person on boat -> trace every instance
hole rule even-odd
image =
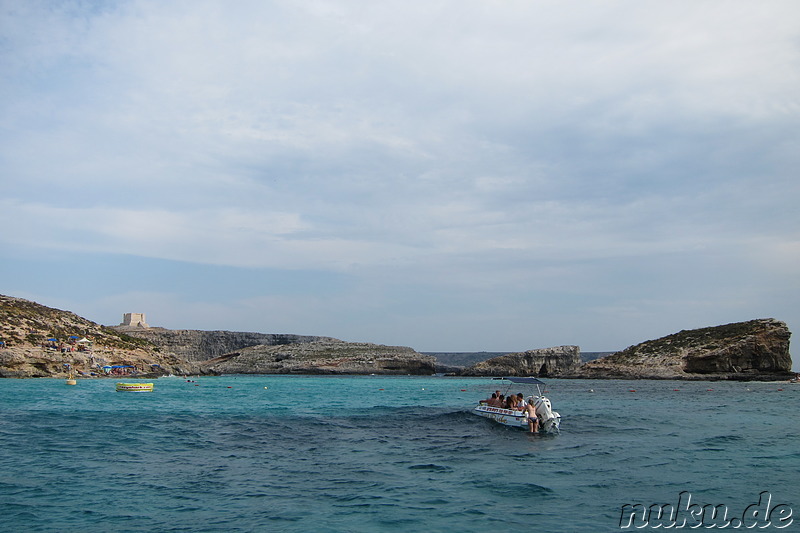
[[[492,406],[494,401],[496,397],[493,392],[490,398],[484,400],[480,400],[478,404]]]
[[[528,404],[524,399],[524,395],[522,393],[518,393],[517,396],[517,404],[516,406],[517,410],[524,411],[526,408]]]
[[[538,419],[536,415],[535,406],[531,403],[527,403],[525,410],[527,413],[527,421],[529,428],[529,433],[538,433],[538,428],[539,424]]]
[[[502,408],[506,406],[505,405],[506,400],[504,395],[500,394],[499,396],[498,394],[498,404],[497,406]]]
[[[512,394],[513,395],[509,395],[506,399],[506,403],[505,408],[510,410],[514,410],[516,409],[517,401],[517,397]]]
[[[487,401],[487,405],[494,407],[498,407],[500,406],[499,401],[499,399],[496,393],[492,393],[491,398]]]

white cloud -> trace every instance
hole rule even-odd
[[[728,284],[754,271],[778,275],[791,285],[798,226],[793,210],[800,195],[795,176],[797,166],[800,9],[793,1],[584,2],[580,6],[547,0],[532,2],[450,1],[413,5],[403,2],[160,2],[141,0],[106,4],[27,2],[0,7],[3,47],[0,51],[0,223],[0,243],[72,250],[251,268],[318,269],[359,274],[367,287],[405,282],[427,290],[489,286],[508,299],[518,287],[596,295],[591,282],[604,283],[603,295],[644,287],[615,272],[631,262],[642,272],[657,269],[665,257],[697,257],[695,275],[712,280],[721,255],[738,264]],[[670,280],[675,287],[692,274],[683,271]],[[627,302],[614,300],[607,309],[626,309]],[[368,289],[363,298],[381,297]]]

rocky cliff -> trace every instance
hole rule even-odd
[[[790,332],[785,323],[774,319],[759,319],[750,321],[679,332],[659,339],[647,341],[616,353],[587,363],[570,377],[595,378],[643,379],[731,379],[735,380],[784,379],[791,376],[792,361],[789,352]]]
[[[103,366],[123,366],[139,375],[241,373],[364,374],[431,374],[435,372],[435,358],[417,353],[409,348],[345,342],[327,337],[221,331],[177,330],[123,326],[105,327],[70,312],[58,310],[25,300],[0,295],[0,377],[63,377],[67,375],[66,362],[80,376],[104,376]]]
[[[336,340],[328,337],[293,335],[295,334],[269,334],[248,332],[186,330],[172,330],[161,328],[144,328],[124,326],[113,326],[114,331],[124,332],[128,336],[145,340],[159,347],[164,351],[172,353],[181,358],[191,361],[203,361],[241,350],[248,347],[263,345],[283,345]]]
[[[435,358],[421,354],[407,347],[388,346],[366,343],[352,343],[334,340],[272,346],[255,346],[202,363],[216,372],[223,373],[294,374],[398,374],[429,375],[435,373]]]
[[[156,374],[177,374],[206,372],[206,370],[158,347],[150,342],[129,336],[81,317],[71,312],[51,308],[23,299],[0,295],[0,377],[59,377],[67,375],[67,363],[77,374],[103,374],[102,366],[127,366],[139,373]]]
[[[576,371],[581,363],[580,350],[578,346],[560,346],[556,347],[530,350],[523,352],[507,354],[480,362],[463,370],[458,374],[466,376],[522,376],[557,377]]]

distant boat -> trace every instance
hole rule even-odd
[[[151,392],[155,389],[153,383],[127,383],[118,382],[116,385],[116,392]]]
[[[528,396],[525,401],[534,406],[539,423],[539,430],[551,433],[559,433],[561,416],[552,409],[550,400],[542,395],[540,387],[545,383],[533,377],[509,377],[501,378],[515,384],[536,385],[537,394]],[[479,405],[473,409],[473,413],[479,416],[493,420],[501,424],[525,429],[529,428],[527,411],[519,411],[486,405],[483,399]]]

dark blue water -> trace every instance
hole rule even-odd
[[[82,380],[72,388],[60,380],[0,380],[0,529],[7,531],[300,531],[341,532],[410,531],[618,531],[623,504],[677,503],[679,492],[689,491],[696,502],[725,506],[738,516],[764,492],[800,513],[800,430],[798,424],[800,385],[769,383],[709,383],[551,380],[548,395],[563,418],[560,436],[531,436],[470,414],[470,407],[496,389],[499,382],[480,378],[230,376],[198,379],[193,383],[178,378],[156,380],[154,393],[117,393],[111,380]],[[785,530],[797,530],[800,515]]]

